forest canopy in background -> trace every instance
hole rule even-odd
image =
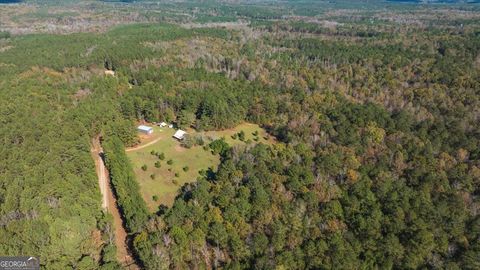
[[[321,2],[309,9],[310,1],[286,1],[271,9],[271,2],[229,4],[224,2],[154,4],[147,2],[124,4],[94,2],[57,4],[1,5],[3,27],[0,31],[0,253],[6,255],[33,254],[40,257],[44,269],[117,269],[111,217],[100,209],[101,199],[90,149],[91,138],[103,136],[109,166],[135,257],[145,269],[195,268],[258,269],[410,269],[415,268],[478,269],[480,249],[480,125],[480,14],[475,4],[437,5],[379,4],[362,1]],[[198,181],[181,187],[173,206],[149,215],[122,147],[136,143],[135,122],[173,121],[202,130],[228,129],[246,121],[259,124],[277,139],[278,144],[223,148],[220,166],[202,174]],[[115,70],[115,77],[105,77],[104,70]]]

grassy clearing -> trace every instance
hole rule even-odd
[[[188,149],[181,146],[179,142],[172,137],[176,129],[154,127],[154,133],[150,136],[141,136],[141,146],[153,141],[157,142],[137,150],[129,150],[127,154],[133,165],[136,178],[139,183],[142,195],[148,206],[152,212],[157,210],[160,204],[171,206],[180,187],[187,183],[195,181],[198,176],[200,170],[215,169],[220,161],[220,156],[212,154],[210,150],[206,150],[201,146],[195,146]],[[266,132],[257,125],[245,123],[231,129],[220,131],[198,132],[191,130],[188,131],[191,136],[203,135],[206,145],[212,140],[223,138],[231,145],[245,144],[246,141],[257,142],[253,139],[257,137],[258,142],[270,144],[273,143],[273,139],[267,138]],[[233,139],[232,136],[243,130],[246,137],[243,142],[238,139]],[[160,165],[159,169],[155,165],[158,161]],[[163,160],[156,155],[162,156],[163,152]],[[258,132],[257,136],[252,135],[256,132]],[[172,163],[168,164],[170,159]]]
[[[248,141],[267,144],[271,144],[274,143],[274,139],[268,135],[264,129],[255,124],[248,123],[244,123],[234,128],[220,131],[214,131],[202,132],[196,133],[202,135],[207,138],[211,138],[212,140],[224,138],[227,143],[231,146],[241,144]],[[242,131],[245,133],[245,139],[243,143],[237,136],[237,140],[231,137]],[[256,132],[258,132],[257,136],[252,135]],[[256,136],[258,139],[258,141],[255,141]]]

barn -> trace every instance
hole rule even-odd
[[[141,126],[138,126],[137,130],[142,133],[148,134],[152,134],[153,132],[153,128],[148,126],[143,125],[139,125]]]

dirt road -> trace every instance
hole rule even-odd
[[[92,157],[94,158],[97,172],[100,190],[102,194],[102,207],[113,216],[115,231],[115,242],[117,249],[117,259],[121,265],[127,269],[134,270],[140,269],[136,264],[129,252],[129,249],[127,243],[127,234],[116,203],[116,199],[110,185],[110,181],[107,168],[106,169],[103,157],[103,151],[98,137],[92,140]]]
[[[106,169],[103,161],[101,155],[103,152],[99,143],[96,138],[94,141],[93,139],[92,155],[94,159],[97,171],[97,173],[99,184],[100,191],[102,195],[102,207],[103,209],[107,209],[108,202],[107,191],[108,187],[107,184],[107,180]]]
[[[160,137],[156,139],[143,145],[138,146],[126,149],[125,151],[127,152],[141,149],[149,146],[156,143],[157,142],[161,139],[163,138]]]

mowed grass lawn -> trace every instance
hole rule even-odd
[[[139,146],[158,139],[158,141],[144,148],[136,150],[128,150],[127,154],[131,161],[134,168],[135,175],[140,187],[142,195],[148,206],[150,211],[154,212],[158,210],[158,206],[162,204],[171,206],[178,191],[185,183],[196,181],[200,170],[206,170],[211,167],[215,171],[220,161],[220,157],[211,153],[210,149],[206,150],[201,146],[195,146],[188,149],[181,146],[181,143],[172,137],[176,129],[154,127],[154,133],[147,138],[143,136],[142,142]],[[254,138],[257,137],[258,142],[270,144],[273,143],[273,139],[267,138],[267,134],[262,128],[257,125],[247,123],[239,125],[235,128],[221,131],[197,132],[193,130],[187,130],[192,137],[200,135],[204,138],[206,146],[212,140],[223,138],[231,145],[246,144],[238,139],[234,140],[231,136],[243,130],[245,134],[245,141],[250,140],[255,143]],[[161,160],[155,155],[150,154],[152,151],[164,154],[165,158]],[[160,162],[160,168],[155,167],[156,161]],[[172,160],[172,165],[167,164],[168,160]],[[147,166],[146,171],[141,168],[145,165]],[[259,132],[257,136],[252,135],[255,132]],[[188,166],[187,172],[183,169]],[[157,201],[153,200],[156,195]]]

